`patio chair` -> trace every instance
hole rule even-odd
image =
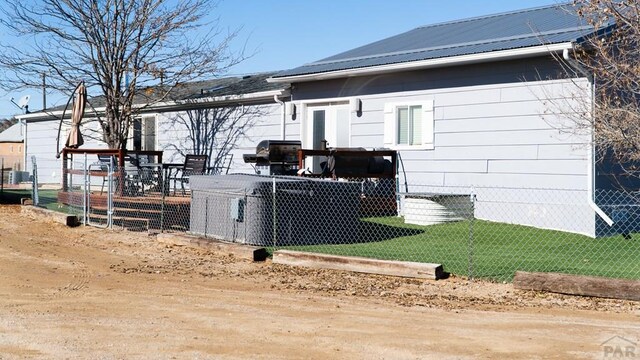
[[[174,184],[174,196],[177,189],[177,182],[181,183],[182,194],[185,196],[186,192],[184,184],[189,182],[189,177],[192,175],[200,175],[205,174],[207,162],[207,155],[186,155],[184,163],[182,167],[178,169],[178,172],[174,177],[169,176],[169,180],[173,180]]]
[[[125,182],[125,193],[132,196],[145,195],[145,186],[149,186],[149,188],[156,184],[157,175],[154,169],[144,165],[151,164],[150,155],[134,154],[129,154],[125,156],[125,167],[123,171]]]
[[[138,169],[138,179],[140,183],[141,189],[142,194],[144,195],[144,189],[145,185],[150,187],[156,185],[156,171],[152,168],[144,166],[152,163],[150,155],[146,155],[136,154],[135,157],[136,161],[136,165]]]
[[[141,177],[141,172],[139,166],[139,160],[136,154],[132,155],[128,154],[124,158],[124,168],[120,169],[120,177],[123,181],[122,182],[122,194],[129,196],[136,196],[144,192],[144,188],[142,184]]]

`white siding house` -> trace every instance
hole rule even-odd
[[[558,59],[569,56],[581,37],[595,31],[569,10],[556,5],[422,27],[277,74],[269,81],[290,83],[304,148],[314,147],[316,111],[324,112],[322,130],[331,147],[389,148],[398,150],[402,158],[399,182],[408,184],[407,193],[474,194],[478,199],[474,213],[476,218],[566,231],[596,236],[597,218],[611,220],[593,201],[594,166],[590,132],[578,128],[573,120],[576,110],[590,107],[592,86],[588,78],[577,71],[568,71],[560,65]]]

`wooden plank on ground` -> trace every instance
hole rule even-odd
[[[285,250],[277,250],[273,256],[273,262],[279,264],[317,268],[349,271],[403,277],[430,279],[435,280],[444,278],[444,273],[442,265],[438,264],[382,260],[358,257],[341,256]]]
[[[205,248],[215,252],[230,254],[236,257],[246,259],[253,261],[264,261],[267,256],[267,252],[265,248],[239,244],[228,243],[209,238],[198,237],[196,236],[184,234],[161,233],[157,235],[157,240],[162,243],[173,245]]]
[[[636,280],[617,279],[600,277],[571,275],[558,273],[545,273],[517,271],[513,281],[513,285],[516,289],[544,291],[574,295],[608,298],[631,300],[640,301],[640,281]]]
[[[34,206],[30,205],[26,205],[21,207],[21,213],[33,215],[43,217],[63,224],[70,227],[79,226],[80,222],[77,216],[58,212],[47,209]]]

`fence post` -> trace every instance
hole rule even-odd
[[[160,187],[161,196],[160,223],[159,228],[160,226],[160,233],[164,233],[165,209],[165,201],[166,195],[169,191],[169,176],[170,172],[169,168],[162,167],[159,171],[160,171],[161,182]]]
[[[115,170],[115,166],[113,157],[111,155],[109,164],[107,170],[107,192],[108,190],[107,197],[107,225],[109,229],[113,229],[113,214],[114,210],[113,206],[113,177]]]
[[[87,169],[87,154],[85,151],[83,161],[84,161],[83,168],[84,187],[83,192],[83,221],[84,225],[88,225],[89,216],[88,211],[89,213],[89,203],[90,199],[88,198],[90,195],[90,181],[89,177],[90,175]]]
[[[274,251],[275,251],[277,244],[277,217],[276,190],[276,180],[275,176],[271,179],[273,180],[272,193],[272,233],[273,241],[272,239],[273,245]]]
[[[39,206],[38,182],[37,163],[35,154],[34,156],[33,154],[32,158],[32,197],[33,205],[35,206]]]
[[[475,189],[472,188],[469,200],[471,204],[470,218],[469,225],[468,248],[468,279],[472,282],[474,275],[473,271],[474,269],[474,224],[475,214],[474,216],[476,199]]]

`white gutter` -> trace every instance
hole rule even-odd
[[[587,173],[587,201],[589,205],[594,211],[601,218],[611,227],[615,222],[594,202],[595,174],[595,159],[593,142],[594,144],[593,124],[590,133],[590,140],[587,151],[587,160],[588,164]],[[591,73],[576,61],[569,56],[569,49],[565,49],[563,52],[563,59],[576,71],[585,76],[588,80],[591,86],[590,97],[591,95],[591,120],[594,121],[595,109],[595,74]]]
[[[258,100],[268,100],[275,96],[287,96],[290,94],[289,90],[280,89],[239,95],[232,95],[204,98],[186,101],[173,101],[161,102],[150,105],[142,104],[134,104],[132,109],[142,110],[141,113],[149,113],[186,110],[197,108],[204,108],[210,106],[221,106],[229,103],[240,102],[248,102]],[[59,120],[64,110],[37,112],[16,116],[18,120],[32,121]],[[95,108],[95,111],[99,114],[104,114],[106,107]],[[94,115],[93,111],[86,110],[85,115],[90,116]],[[72,113],[67,110],[65,119],[70,119]]]
[[[361,68],[331,71],[329,72],[268,78],[267,81],[274,83],[285,83],[332,79],[339,78],[381,74],[394,72],[424,69],[476,63],[538,56],[573,48],[571,41],[564,43],[545,45],[515,49],[488,52],[425,60],[375,66]]]
[[[278,95],[274,95],[273,98],[276,103],[280,104],[281,108],[281,127],[280,132],[281,136],[281,140],[286,140],[286,114],[285,103],[278,98]]]

